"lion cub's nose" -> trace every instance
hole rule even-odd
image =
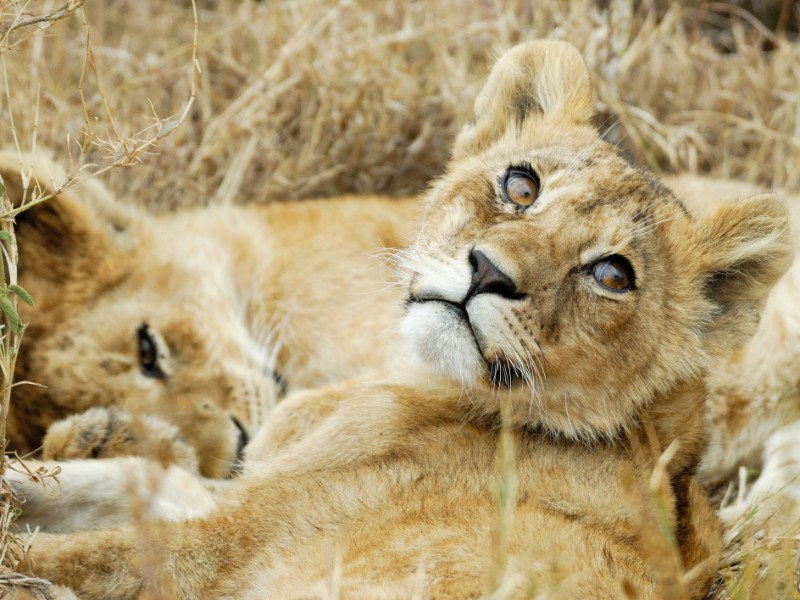
[[[465,302],[470,298],[479,294],[490,293],[497,294],[508,299],[519,299],[524,295],[517,293],[515,283],[495,265],[491,261],[482,251],[473,249],[469,258],[474,270],[470,288],[464,301]]]

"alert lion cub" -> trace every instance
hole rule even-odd
[[[560,42],[531,42],[514,48],[500,59],[475,104],[475,120],[459,134],[446,173],[428,191],[416,243],[405,253],[406,301],[402,330],[427,368],[391,372],[295,395],[280,403],[247,449],[244,472],[202,517],[130,528],[38,537],[30,557],[34,573],[75,589],[81,598],[175,597],[180,598],[420,597],[701,598],[709,586],[721,543],[717,519],[692,476],[703,451],[703,381],[710,364],[753,332],[763,300],[790,262],[791,246],[783,205],[767,194],[694,216],[650,173],[629,163],[590,126],[592,101],[587,70],[575,48]]]
[[[213,478],[228,476],[248,438],[265,419],[268,409],[286,392],[340,380],[387,364],[401,310],[392,281],[395,275],[375,252],[382,248],[396,248],[408,242],[418,210],[417,201],[366,197],[255,206],[218,206],[155,216],[117,202],[97,181],[88,181],[22,213],[17,219],[21,283],[35,298],[34,309],[21,305],[23,320],[28,321],[14,379],[40,384],[15,386],[8,424],[10,448],[24,454],[44,444],[45,459],[94,458],[151,452],[160,458]],[[66,177],[52,163],[0,152],[0,171],[12,202],[21,203],[25,194],[21,171],[30,177],[27,201],[37,185],[44,194],[61,185]]]

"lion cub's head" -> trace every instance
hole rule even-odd
[[[246,275],[232,268],[236,260],[249,260],[248,247],[238,241],[237,223],[219,224],[220,215],[190,211],[156,218],[116,202],[96,181],[89,181],[17,216],[17,236],[20,252],[19,282],[31,292],[36,306],[22,315],[30,324],[25,333],[16,371],[16,381],[28,380],[41,385],[20,385],[15,388],[8,427],[12,450],[31,451],[41,444],[44,431],[55,420],[98,406],[119,408],[134,414],[154,414],[176,427],[197,452],[201,473],[218,477],[229,473],[249,433],[259,424],[278,390],[272,377],[270,351],[247,321]],[[30,175],[30,194],[36,186],[46,192],[65,179],[50,162],[25,157],[22,171]],[[0,169],[12,202],[21,202],[22,182],[17,153],[0,153]],[[233,211],[224,218],[236,219]]]
[[[696,220],[650,172],[631,164],[589,124],[593,114],[588,72],[576,49],[562,42],[533,42],[515,47],[499,60],[475,104],[475,119],[458,137],[447,172],[429,191],[418,242],[406,255],[411,274],[403,330],[420,356],[437,370],[459,380],[482,410],[495,410],[505,400],[516,423],[536,423],[575,438],[611,435],[628,425],[644,405],[681,384],[701,377],[711,358],[752,332],[765,294],[789,264],[790,246],[783,207],[769,194],[721,207]]]

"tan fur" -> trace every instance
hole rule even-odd
[[[144,447],[146,455],[156,457],[164,463],[177,465],[191,473],[198,472],[198,462],[195,449],[181,435],[176,426],[153,414],[133,414],[115,408],[96,407],[56,422],[49,427],[43,442],[42,457],[46,460],[69,460],[85,458],[99,459],[120,456],[141,455]]]
[[[694,216],[648,172],[632,166],[587,125],[591,97],[586,70],[575,48],[559,42],[532,42],[513,49],[499,61],[476,105],[477,119],[460,134],[446,173],[429,191],[417,241],[400,260],[408,275],[403,330],[429,370],[406,369],[296,395],[279,404],[247,450],[244,474],[218,499],[219,507],[202,518],[132,528],[39,538],[31,556],[34,572],[75,589],[83,599],[173,596],[180,598],[414,597],[702,598],[714,573],[721,542],[716,518],[691,475],[703,451],[703,381],[709,366],[751,334],[768,291],[786,269],[792,251],[782,204],[767,194]],[[501,198],[497,183],[508,167],[529,162],[541,180],[540,198],[523,212]],[[625,255],[636,271],[636,287],[625,294],[604,289],[591,277],[591,264],[610,255]],[[476,248],[492,259],[512,284],[467,296],[476,268],[469,259]],[[507,385],[494,385],[499,371]]]
[[[35,298],[35,309],[21,312],[28,322],[15,379],[45,385],[16,387],[7,429],[12,449],[26,453],[40,446],[45,430],[53,421],[99,406],[140,414],[154,414],[175,427],[198,453],[200,470],[205,476],[226,476],[234,464],[241,434],[230,417],[234,417],[252,434],[283,390],[272,377],[276,372],[289,391],[346,378],[387,364],[401,307],[395,302],[394,275],[376,251],[406,243],[418,211],[416,202],[365,197],[248,207],[223,206],[154,217],[114,202],[102,186],[90,180],[19,216],[17,226],[20,255],[20,282]],[[114,443],[110,421],[93,417],[77,418],[49,438],[46,457],[59,459],[148,452],[146,433],[136,448]],[[157,379],[143,374],[139,361],[137,330],[146,322],[159,347],[159,365],[167,376]],[[0,154],[0,170],[13,201],[22,201],[21,173],[31,172],[27,156],[22,165],[14,152]],[[36,183],[45,191],[64,182],[56,167],[41,160],[33,168],[28,199]],[[75,426],[86,432],[85,444],[68,432]]]
[[[760,469],[762,451],[769,436],[782,427],[800,418],[800,268],[800,261],[796,261],[774,288],[766,304],[756,333],[746,344],[737,348],[712,369],[708,381],[708,449],[700,466],[699,477],[707,486],[730,480],[741,466]],[[684,175],[665,179],[666,183],[696,212],[706,211],[722,202],[734,202],[759,192],[759,188],[743,183]],[[796,255],[800,255],[800,195],[784,193],[782,197],[788,210]]]
[[[386,348],[398,346],[394,333],[402,291],[389,283],[395,275],[382,269],[376,252],[401,242],[417,217],[413,200],[346,199],[267,207],[221,207],[155,217],[118,205],[98,182],[89,181],[19,218],[23,285],[34,290],[38,309],[22,313],[31,320],[17,371],[17,380],[31,379],[48,387],[17,388],[9,429],[13,448],[25,453],[44,443],[44,459],[65,459],[146,454],[190,468],[199,450],[203,474],[223,477],[233,467],[238,434],[226,415],[234,415],[250,431],[256,430],[275,398],[283,392],[262,371],[279,371],[292,390],[313,387],[384,365]],[[800,324],[795,306],[800,293],[800,269],[796,265],[775,287],[756,336],[711,371],[709,408],[710,444],[700,472],[705,483],[726,481],[742,463],[754,468],[768,434],[800,415],[800,386],[793,368],[798,359]],[[165,344],[179,354],[185,345],[195,346],[193,356],[183,355],[167,386],[139,375],[134,331],[154,314],[172,330]],[[747,184],[685,175],[664,180],[693,211],[708,211],[720,202],[743,198],[761,191]],[[15,201],[21,200],[20,164],[16,153],[0,153],[0,170]],[[160,428],[139,417],[146,413],[156,413],[191,443],[169,447]],[[56,166],[40,160],[31,183],[47,189],[64,179]],[[786,197],[796,232],[800,229],[800,197]],[[43,431],[54,421],[71,413],[70,419],[42,440]],[[329,245],[330,234],[346,231],[346,244]],[[226,385],[210,385],[212,365],[222,365],[218,378]],[[111,413],[82,415],[91,406],[110,407]],[[129,298],[136,308],[120,310],[120,298]],[[216,306],[215,319],[209,319],[201,306]],[[198,269],[198,239],[207,247]],[[462,135],[462,145],[476,136],[468,128]],[[128,424],[133,418],[139,424],[132,433]],[[128,276],[134,268],[144,275]]]

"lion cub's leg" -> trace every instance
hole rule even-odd
[[[95,459],[128,456],[141,456],[150,458],[164,465],[174,464],[191,473],[198,473],[198,462],[195,450],[179,433],[178,428],[153,415],[134,415],[120,409],[96,407],[51,424],[44,439],[43,456],[45,460],[59,461],[89,458]]]
[[[113,527],[138,522],[155,520],[174,521],[205,515],[217,506],[216,495],[228,487],[230,482],[203,479],[174,465],[163,466],[153,461],[140,457],[120,457],[107,459],[79,459],[61,463],[25,461],[27,469],[13,463],[5,474],[21,503],[22,511],[17,523],[25,527],[38,527],[44,531],[61,533]],[[55,476],[51,477],[32,476],[28,471],[35,473],[42,468]]]
[[[179,520],[204,515],[216,506],[216,497],[230,486],[230,481],[203,478],[198,474],[196,452],[178,433],[177,428],[154,416],[138,416],[114,408],[95,408],[52,424],[45,438],[43,452],[44,462],[26,461],[26,469],[20,466],[6,473],[22,503],[22,514],[17,523],[51,532],[68,532],[112,527],[142,520]],[[40,468],[56,475],[52,478],[35,475]]]
[[[35,481],[21,470],[9,473],[15,489],[25,500],[20,524],[39,527],[44,531],[61,533],[126,525],[140,518],[173,521],[202,516],[217,505],[216,498],[235,482],[206,479],[197,475],[197,463],[194,451],[179,435],[176,428],[157,417],[132,415],[118,409],[94,408],[53,424],[46,435],[43,452],[46,463],[27,462],[30,469],[59,467],[58,483]],[[323,422],[347,395],[345,384],[295,395],[276,408],[246,450],[248,462],[254,465],[269,459],[278,451],[296,442]]]

